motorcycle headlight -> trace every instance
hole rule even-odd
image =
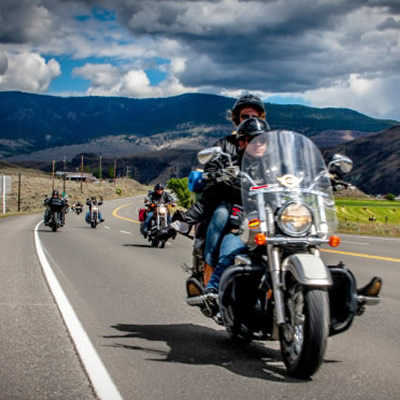
[[[284,233],[290,236],[296,236],[294,237],[305,235],[310,229],[312,225],[313,218],[312,217],[312,212],[308,206],[303,203],[299,202],[290,202],[283,206],[278,215],[278,225],[282,231]]]
[[[158,211],[160,215],[165,215],[167,212],[167,208],[164,206],[160,206]]]

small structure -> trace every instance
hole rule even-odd
[[[54,174],[59,178],[71,181],[76,181],[81,182],[79,181],[88,182],[92,182],[98,180],[94,177],[92,173],[68,172],[58,171]]]

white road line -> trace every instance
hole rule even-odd
[[[127,235],[132,235],[132,232],[122,231],[121,229],[120,233],[129,234]]]
[[[112,229],[108,226],[104,226],[104,229]]]
[[[346,241],[342,240],[341,243],[355,244],[360,245],[369,245],[369,243],[356,242]]]
[[[74,344],[96,393],[101,400],[122,400],[122,398],[95,349],[74,311],[58,281],[47,259],[40,241],[38,233],[38,227],[43,222],[39,222],[35,228],[34,237],[36,250],[45,276],[63,318],[73,340]]]
[[[400,238],[378,237],[380,236],[378,236],[356,235],[344,234],[340,234],[340,236],[345,237],[352,237],[364,239],[382,240],[391,241],[400,241]]]

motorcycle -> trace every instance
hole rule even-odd
[[[99,208],[103,203],[102,201],[90,200],[88,198],[87,203],[88,207],[89,205],[89,211],[87,216],[86,217],[86,221],[89,225],[90,223],[91,228],[96,228],[99,223],[101,222],[99,218],[100,209]]]
[[[151,246],[156,247],[164,248],[167,241],[169,237],[167,233],[167,229],[169,225],[170,217],[170,208],[176,205],[173,203],[166,203],[161,202],[157,203],[152,203],[148,205],[148,210],[154,213],[149,223],[147,232],[143,231],[145,220],[145,216],[144,215],[140,224],[140,231],[146,240],[146,238],[151,244]],[[173,240],[176,236],[172,236]]]
[[[78,215],[80,215],[81,212],[82,214],[83,209],[83,205],[79,202],[72,204],[71,210],[74,212]]]
[[[64,226],[64,219],[63,215],[66,211],[67,206],[60,201],[57,201],[60,199],[51,199],[51,201],[46,203],[47,212],[49,216],[49,218],[47,222],[45,222],[45,225],[50,227],[54,233],[55,232],[61,227]]]
[[[329,170],[334,166],[339,167],[342,172],[350,172],[353,162],[345,156],[336,154],[327,167],[318,149],[307,137],[291,131],[270,131],[257,137],[267,146],[263,156],[253,156],[248,145],[243,157],[241,169],[231,163],[212,178],[218,181],[240,182],[243,208],[241,215],[242,222],[238,233],[248,251],[235,257],[234,264],[226,269],[222,274],[217,294],[204,292],[204,261],[201,249],[194,247],[192,266],[183,265],[184,269],[191,274],[186,283],[188,296],[186,300],[188,305],[199,307],[203,314],[224,327],[232,338],[245,341],[258,340],[279,340],[282,358],[289,375],[304,380],[316,373],[322,363],[329,337],[344,332],[350,328],[356,316],[363,314],[367,305],[374,305],[380,303],[381,278],[375,277],[363,288],[358,289],[355,277],[348,267],[341,262],[337,265],[326,265],[321,258],[320,247],[326,245],[337,246],[341,240],[334,234],[336,226],[336,215]],[[205,163],[217,157],[227,157],[218,146],[200,151],[198,156],[200,163]],[[211,179],[205,174],[201,179]]]

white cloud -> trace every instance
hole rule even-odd
[[[380,77],[372,79],[365,79],[355,74],[351,75],[346,85],[337,86],[328,88],[323,88],[306,92],[303,97],[317,107],[331,107],[350,108],[370,116],[377,118],[395,118],[400,120],[400,99],[398,95],[398,89],[400,86],[400,75],[394,76],[386,79]]]
[[[51,58],[48,62],[37,53],[23,53],[19,54],[7,53],[2,54],[7,58],[8,68],[2,76],[0,82],[0,90],[18,90],[32,92],[45,92],[51,82],[55,77],[59,76],[61,72],[59,63],[55,60]]]
[[[110,64],[87,64],[84,66],[73,70],[74,75],[90,80],[91,84],[87,92],[88,95],[110,96],[122,96],[139,98],[154,97],[162,97],[176,95],[188,92],[195,92],[196,88],[186,88],[182,86],[176,78],[170,76],[158,86],[152,86],[150,81],[144,70],[128,68],[126,69],[118,68]],[[175,69],[175,63],[173,63]]]

